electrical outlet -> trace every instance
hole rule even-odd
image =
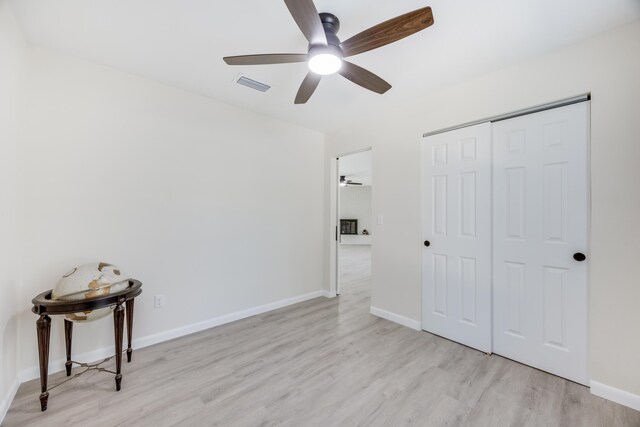
[[[163,295],[155,295],[154,300],[154,308],[156,309],[165,307],[165,296]]]

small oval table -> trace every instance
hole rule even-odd
[[[111,358],[106,359],[102,362],[92,365],[71,361],[71,349],[73,322],[64,318],[66,351],[66,361],[65,365],[67,376],[71,376],[71,368],[74,363],[87,368],[83,373],[91,369],[109,372],[115,374],[116,390],[120,391],[122,377],[121,370],[124,321],[126,308],[127,330],[128,339],[127,360],[131,362],[132,352],[132,343],[134,299],[142,293],[142,284],[139,280],[129,279],[128,287],[121,291],[108,295],[90,299],[75,301],[63,301],[51,299],[52,290],[41,293],[32,299],[32,312],[40,316],[36,323],[38,342],[41,390],[40,398],[41,410],[45,411],[47,407],[49,394],[48,381],[48,372],[51,319],[48,315],[63,315],[115,306],[113,311],[114,317],[114,325],[116,372],[110,371],[98,366]]]

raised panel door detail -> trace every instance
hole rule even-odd
[[[565,297],[566,276],[568,269],[564,268],[558,268],[545,266],[543,269],[543,309],[544,341],[545,345],[552,346],[566,351],[565,334],[565,323],[564,318],[566,310]]]
[[[476,276],[476,260],[472,258],[460,257],[459,260],[459,273],[461,285],[461,307],[462,305],[461,314],[462,312],[461,321],[466,322],[472,325],[476,324],[477,287]]]
[[[435,176],[433,179],[433,188],[432,192],[433,196],[432,208],[433,212],[432,219],[433,217],[433,224],[432,228],[434,234],[446,236],[447,234],[447,215],[448,211],[447,206],[447,176]]]
[[[506,333],[522,338],[524,337],[522,325],[522,320],[525,295],[525,264],[512,262],[505,262],[507,285],[507,304],[506,311],[507,315],[506,322]]]
[[[563,121],[561,122],[549,123],[543,126],[543,133],[544,145],[545,149],[551,149],[556,147],[560,147],[564,144],[567,127],[567,122]]]
[[[476,236],[476,172],[467,172],[461,174],[459,179],[460,185],[460,208],[459,212],[460,216],[460,236],[472,238]]]
[[[508,155],[520,155],[525,153],[525,139],[526,135],[525,130],[519,130],[508,133],[507,137],[506,146],[506,150]]]
[[[433,165],[447,165],[448,150],[448,146],[445,144],[439,144],[433,147]]]
[[[460,141],[460,145],[461,161],[476,161],[476,138],[468,138]]]
[[[433,254],[433,275],[434,293],[433,297],[434,307],[434,313],[444,316],[447,314],[447,293],[448,289],[447,270],[447,256],[442,254]]]
[[[568,163],[544,165],[543,170],[543,195],[544,199],[543,214],[543,233],[545,241],[552,242],[565,242],[565,231],[567,227],[568,215],[567,176]]]
[[[525,205],[526,201],[525,188],[525,176],[526,170],[522,167],[510,168],[505,170],[506,194],[506,237],[514,239],[523,239],[525,236]]]

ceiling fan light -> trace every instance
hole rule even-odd
[[[339,71],[342,65],[342,61],[341,58],[331,53],[320,53],[310,58],[308,63],[309,69],[315,73],[322,75],[328,75],[333,74]]]
[[[309,50],[308,57],[309,58],[308,63],[309,69],[313,72],[320,75],[329,75],[338,72],[342,66],[342,50],[337,46],[331,44],[327,46],[317,46],[313,47]]]

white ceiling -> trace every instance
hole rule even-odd
[[[30,41],[35,44],[51,48],[291,122],[323,131],[339,128],[355,118],[360,119],[382,105],[388,106],[478,74],[485,73],[580,40],[640,18],[640,2],[636,0],[410,0],[393,1],[373,0],[316,0],[318,11],[335,13],[341,21],[339,36],[343,40],[373,25],[406,12],[428,5],[433,8],[435,24],[426,30],[396,43],[351,58],[353,62],[371,70],[392,84],[394,88],[383,96],[371,93],[336,75],[325,78],[307,105],[293,105],[293,99],[307,71],[306,64],[231,67],[223,63],[222,56],[259,53],[306,53],[307,44],[282,0],[207,1],[203,0],[11,0],[12,6]],[[271,85],[272,89],[265,94],[231,83],[238,73]]]

